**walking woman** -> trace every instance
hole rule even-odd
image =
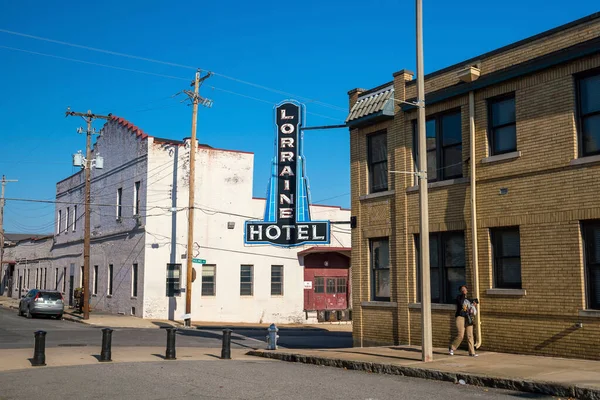
[[[469,356],[477,357],[474,346],[473,323],[473,319],[477,312],[476,307],[478,303],[478,299],[468,299],[467,297],[468,289],[466,285],[462,285],[459,289],[460,294],[456,297],[456,310],[455,317],[458,333],[450,345],[449,350],[449,355],[454,355],[454,351],[459,347],[463,340],[465,332],[466,330],[469,352]]]

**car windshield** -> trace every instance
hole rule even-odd
[[[56,292],[40,292],[40,293],[39,297],[45,300],[61,300],[62,298],[60,293]]]

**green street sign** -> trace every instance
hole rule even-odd
[[[193,260],[192,258],[193,263],[206,264],[206,260],[204,259],[193,258]]]

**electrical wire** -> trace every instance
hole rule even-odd
[[[181,68],[196,70],[198,69],[192,66],[163,61],[151,58],[144,57],[87,46],[77,44],[23,33],[4,29],[0,29],[0,32],[4,33],[28,38],[87,50],[122,57]],[[290,96],[302,99],[307,102],[340,111],[347,112],[346,108],[298,95],[251,82],[223,74],[216,72],[210,71],[216,76],[250,86],[282,95]]]

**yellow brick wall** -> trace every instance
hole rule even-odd
[[[572,160],[577,158],[577,130],[575,122],[575,82],[572,74],[600,67],[600,53],[538,73],[480,90],[475,93],[476,154],[477,172],[478,250],[483,350],[600,359],[600,318],[580,317],[578,312],[585,308],[584,280],[580,220],[600,219],[600,162],[571,166]],[[366,135],[381,129],[388,131],[389,171],[413,171],[412,146],[412,124],[417,112],[399,112],[392,121],[350,131],[352,212],[359,220],[352,239],[354,345],[409,343],[420,344],[420,310],[415,305],[417,289],[416,282],[414,236],[419,230],[419,196],[412,176],[404,174],[389,174],[390,195],[360,200],[368,192]],[[452,185],[429,189],[430,232],[461,230],[465,232],[467,284],[472,287],[472,270],[470,185],[467,178]],[[504,296],[488,294],[487,290],[493,287],[493,267],[489,228],[519,225],[521,246],[522,286],[526,296]],[[481,163],[488,156],[487,127],[487,101],[490,97],[515,92],[517,123],[517,148],[521,156],[508,161]],[[391,306],[360,305],[370,300],[369,238],[389,235],[392,282]],[[518,62],[588,39],[591,31],[599,37],[600,23],[593,23],[570,31],[527,47],[527,51],[515,50],[487,61],[489,68],[504,68],[511,57]],[[446,348],[455,331],[453,309],[434,309],[432,313],[434,345]],[[427,107],[427,115],[460,107],[462,116],[463,159],[468,160],[469,153],[468,96],[461,96]],[[404,92],[404,82],[399,76],[394,83],[398,98]],[[469,178],[469,164],[465,163],[462,176]],[[454,83],[440,80],[432,86]],[[500,188],[508,189],[508,194],[500,195]],[[404,96],[411,97],[409,85]]]

